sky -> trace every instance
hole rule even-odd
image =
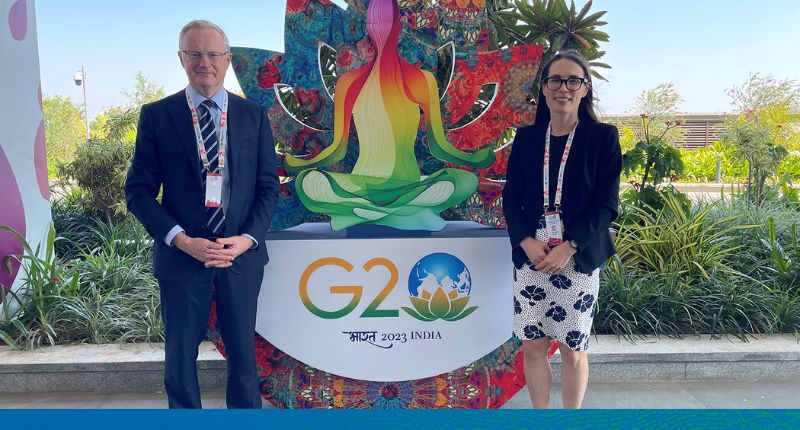
[[[683,101],[678,108],[685,113],[710,113],[731,111],[732,107],[725,89],[744,83],[750,74],[773,75],[779,79],[800,80],[800,0],[594,0],[592,11],[608,11],[604,18],[608,25],[599,28],[610,35],[610,42],[600,45],[606,53],[602,60],[614,68],[600,71],[609,82],[595,82],[599,108],[606,114],[631,113],[638,95],[663,83],[672,82]],[[88,111],[91,119],[107,107],[126,103],[124,92],[132,89],[137,70],[170,94],[185,87],[187,80],[176,53],[178,32],[185,23],[193,19],[208,19],[220,25],[228,35],[231,45],[283,51],[283,27],[285,0],[158,0],[119,1],[99,0],[38,0],[36,6],[42,85],[45,96],[60,95],[71,97],[76,103],[83,103],[82,89],[73,83],[73,74],[85,66]],[[228,70],[225,86],[230,90],[239,91],[233,70]],[[576,0],[578,8],[586,1]]]

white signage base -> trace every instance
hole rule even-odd
[[[421,379],[454,370],[483,357],[508,340],[512,333],[513,317],[511,252],[506,231],[485,227],[475,222],[449,222],[446,228],[427,237],[347,239],[344,232],[333,232],[328,224],[306,224],[268,235],[266,242],[270,255],[258,303],[257,332],[273,345],[302,362],[321,370],[348,378],[373,381],[397,381]]]

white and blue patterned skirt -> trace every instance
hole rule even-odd
[[[570,258],[562,273],[555,275],[548,275],[537,271],[529,261],[520,269],[514,269],[514,284],[515,288],[514,303],[514,333],[520,340],[533,340],[546,337],[554,338],[574,351],[587,351],[594,316],[596,312],[596,300],[599,289],[599,270],[595,269],[590,276],[576,271],[574,259]],[[546,229],[538,229],[535,239],[547,243]]]

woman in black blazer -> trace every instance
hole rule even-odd
[[[562,394],[564,408],[580,408],[588,381],[588,360],[586,352],[599,288],[599,266],[615,253],[609,230],[610,223],[617,217],[619,187],[622,159],[616,127],[599,122],[594,111],[591,76],[588,64],[576,51],[561,51],[544,66],[535,125],[517,130],[509,161],[503,203],[515,268],[515,322],[514,333],[523,343],[525,373],[534,408],[548,407],[552,377],[547,353],[550,337],[558,341],[562,359]],[[549,160],[545,169],[546,152]]]

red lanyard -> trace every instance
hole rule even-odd
[[[228,95],[225,91],[220,123],[218,130],[218,163],[219,171],[222,172],[225,168],[227,137],[227,125]],[[205,146],[199,124],[199,119],[196,108],[189,93],[188,86],[185,92],[188,105],[191,112],[194,130],[196,138],[197,147],[203,166],[206,171],[210,173],[210,163],[207,157]],[[213,121],[212,113],[209,111],[210,120]]]

